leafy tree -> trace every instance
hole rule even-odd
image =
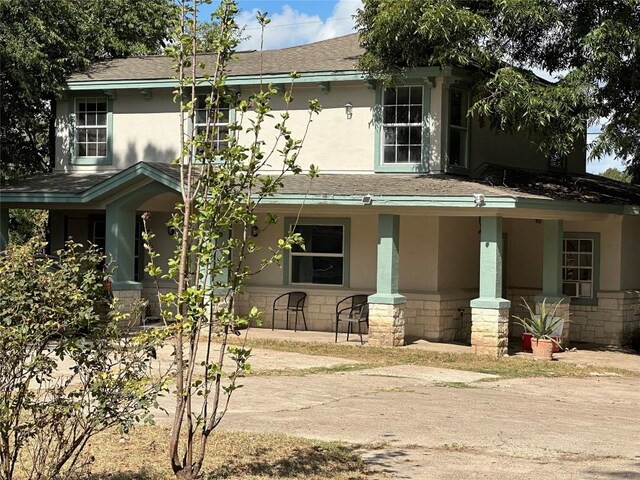
[[[87,460],[82,454],[86,444],[96,434],[115,425],[125,429],[147,415],[163,385],[163,379],[151,377],[151,364],[156,346],[162,342],[162,333],[148,333],[143,336],[123,336],[118,324],[127,314],[120,308],[113,308],[104,295],[103,286],[105,276],[97,267],[104,260],[97,250],[70,243],[55,258],[38,255],[43,245],[33,240],[22,246],[12,244],[0,257],[0,422],[0,480],[24,479],[33,480],[77,478]]]
[[[0,90],[2,94],[0,105],[0,157],[2,164],[0,171],[0,181],[48,170],[54,154],[55,118],[56,101],[69,74],[86,69],[93,61],[134,54],[157,53],[163,46],[171,28],[174,6],[172,0],[48,0],[28,1],[0,0]]]
[[[46,239],[46,229],[48,218],[48,212],[44,210],[18,209],[11,209],[9,212],[9,241],[22,244],[32,239],[36,238],[42,240]]]
[[[366,51],[360,62],[361,66],[376,75],[387,79],[400,74],[406,67],[427,66],[469,66],[473,72],[475,102],[470,111],[489,117],[493,127],[509,132],[521,131],[547,155],[565,155],[572,150],[576,138],[584,138],[588,126],[603,118],[607,120],[601,134],[591,145],[590,154],[594,159],[613,154],[630,165],[636,182],[640,178],[640,139],[640,78],[637,74],[640,63],[640,4],[635,0],[364,0],[364,6],[356,15],[362,44]],[[532,73],[532,69],[556,74],[555,82],[545,82]]]
[[[197,54],[201,49],[196,0],[183,0],[181,4],[182,19],[175,36],[176,41],[168,50],[174,58],[178,84],[174,99],[180,106],[180,165],[182,184],[182,200],[171,222],[176,231],[177,248],[164,273],[156,263],[157,255],[151,247],[154,235],[144,234],[151,261],[147,270],[154,278],[162,275],[177,282],[177,292],[161,295],[164,319],[171,321],[175,333],[176,385],[176,404],[169,450],[172,469],[179,479],[195,479],[201,472],[209,437],[225,416],[231,395],[239,387],[238,380],[249,368],[250,349],[228,345],[228,338],[258,319],[259,311],[253,307],[247,316],[239,316],[235,310],[237,296],[241,293],[248,278],[255,273],[246,262],[251,255],[261,255],[259,270],[282,259],[282,251],[301,241],[300,235],[291,233],[269,252],[260,252],[250,232],[265,230],[277,221],[276,217],[269,215],[265,223],[259,222],[256,210],[262,200],[277,193],[285,173],[300,174],[302,169],[295,163],[304,139],[295,139],[287,124],[289,119],[288,107],[293,99],[291,87],[282,95],[286,110],[281,112],[273,133],[275,138],[267,149],[264,140],[264,120],[275,115],[269,103],[278,91],[272,86],[261,86],[247,99],[240,98],[225,87],[227,65],[238,43],[238,28],[234,20],[237,9],[235,0],[222,0],[214,19],[218,35],[204,39],[213,50],[216,60],[206,66],[200,63]],[[215,144],[219,134],[216,124],[223,114],[223,104],[231,104],[236,112],[236,121],[230,124],[225,147]],[[200,131],[194,120],[199,92],[206,95],[207,125]],[[309,102],[307,130],[312,117],[321,110],[316,100]],[[279,174],[271,176],[260,175],[266,165],[279,166]],[[247,144],[239,143],[238,137],[249,139]],[[267,19],[263,15],[260,20],[265,26]],[[308,174],[316,175],[313,167]]]
[[[632,176],[617,169],[618,168],[611,167],[602,172],[600,175],[604,177],[623,182],[631,183]]]

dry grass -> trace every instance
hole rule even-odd
[[[266,479],[359,480],[373,477],[373,473],[367,470],[361,458],[348,446],[342,443],[316,441],[274,434],[261,434],[217,431],[213,433],[204,469],[203,479],[222,479],[239,480]],[[140,426],[135,429],[123,443],[117,431],[106,432],[95,438],[86,452],[94,457],[88,480],[173,480],[167,456],[168,441],[170,432],[168,428],[157,426]]]
[[[413,348],[388,348],[367,346],[361,347],[328,343],[315,343],[265,339],[249,339],[246,346],[258,348],[312,355],[337,357],[360,362],[356,365],[312,369],[312,371],[300,370],[290,372],[285,370],[259,372],[259,374],[282,375],[302,375],[312,373],[334,373],[343,369],[363,369],[373,367],[400,365],[412,365],[454,369],[497,375],[502,378],[549,377],[587,377],[596,371],[600,374],[629,377],[640,376],[640,373],[621,369],[601,367],[592,367],[567,363],[559,361],[549,362],[534,361],[527,357],[504,357],[498,358],[468,353],[453,353],[437,352]]]

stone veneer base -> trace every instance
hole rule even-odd
[[[125,329],[134,326],[140,325],[142,318],[145,314],[144,309],[140,312],[142,298],[140,289],[136,289],[132,290],[113,290],[113,295],[116,300],[117,298],[117,307],[120,312],[130,312],[131,315],[119,321],[119,327]]]
[[[508,334],[509,308],[494,309],[482,308],[472,308],[472,326],[471,341],[473,353],[495,356],[501,356],[507,353],[508,343]]]
[[[469,342],[471,333],[471,320],[469,304],[470,299],[477,296],[476,292],[431,293],[406,293],[407,300],[404,307],[405,337],[421,339],[437,342],[448,342],[452,341]],[[335,332],[335,313],[336,303],[345,296],[361,293],[368,294],[372,292],[357,290],[309,289],[305,312],[309,330]],[[272,304],[275,297],[287,291],[287,289],[270,287],[249,287],[245,293],[236,299],[237,313],[246,314],[253,305],[263,312],[262,319],[262,327],[272,328]],[[278,314],[275,320],[275,328],[284,328],[284,315]],[[346,325],[340,324],[340,333],[346,332]]]
[[[369,327],[368,344],[374,346],[381,346],[396,347],[404,345],[405,326],[404,311],[404,304],[397,304],[393,305],[385,304],[369,304]]]

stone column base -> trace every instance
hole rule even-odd
[[[369,320],[368,345],[379,346],[399,347],[404,345],[405,323],[404,312],[405,304],[383,304],[369,303]]]
[[[567,299],[561,303],[556,310],[555,317],[560,317],[564,318],[564,323],[560,343],[563,348],[568,348],[570,339],[570,304],[569,299]],[[535,310],[538,315],[540,313],[541,301],[537,301],[535,306]],[[546,304],[547,310],[549,307],[551,301],[547,300]]]
[[[507,354],[508,344],[508,324],[510,308],[504,308],[495,309],[491,308],[482,308],[472,307],[472,325],[471,340],[473,353],[495,356],[501,356]]]
[[[144,318],[147,301],[141,298],[141,290],[137,289],[133,289],[129,290],[113,290],[113,295],[115,302],[116,311],[120,314],[121,317],[118,322],[119,328],[126,329],[135,326],[140,325],[143,318]]]

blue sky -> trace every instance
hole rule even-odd
[[[245,36],[250,37],[240,45],[240,49],[259,49],[260,29],[256,20],[256,11],[267,12],[271,22],[265,31],[264,45],[266,49],[275,49],[304,44],[352,33],[354,24],[353,17],[357,9],[362,6],[362,0],[239,0],[240,13],[237,19],[239,25],[245,27]],[[203,11],[205,18],[214,7],[210,7]]]
[[[264,46],[267,50],[305,44],[354,32],[354,22],[352,17],[358,8],[362,6],[362,0],[239,0],[240,13],[237,19],[239,25],[245,27],[245,36],[249,37],[239,46],[243,50],[259,49],[260,29],[255,18],[257,11],[267,12],[271,22],[265,30]],[[598,162],[589,162],[586,169],[593,173],[599,173],[611,167],[622,169],[620,163],[611,157],[607,157]],[[208,19],[212,6],[201,9],[201,17]],[[589,132],[599,132],[598,126],[592,126]],[[588,136],[588,140],[592,141],[594,137],[593,133]]]

